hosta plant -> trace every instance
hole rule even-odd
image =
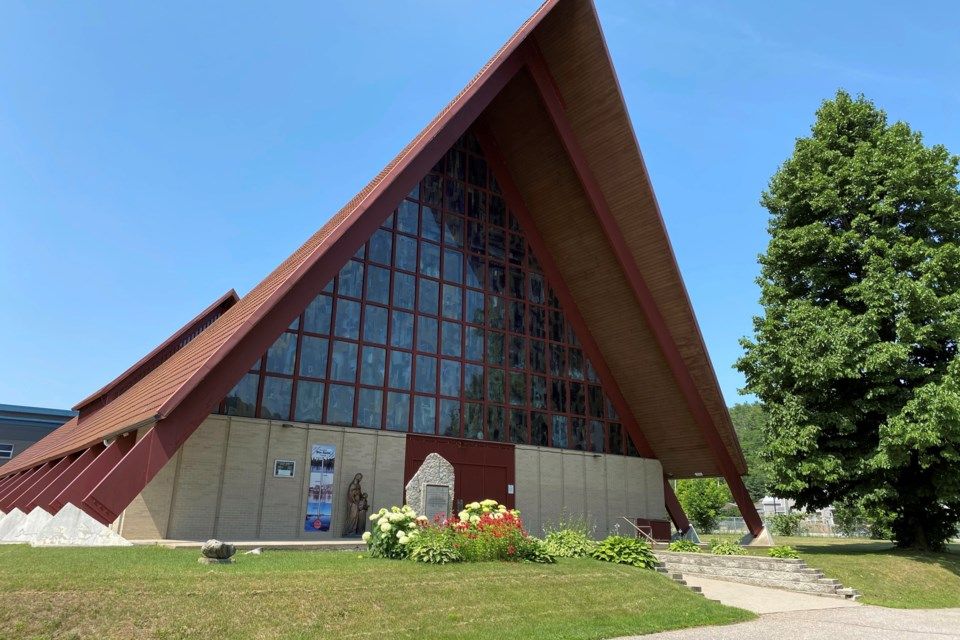
[[[621,564],[625,564],[643,568],[652,568],[658,563],[648,543],[635,538],[630,538],[623,536],[614,535],[608,537],[598,544],[591,554],[593,558],[604,561]]]
[[[798,552],[790,546],[785,545],[781,546],[775,546],[769,549],[768,553],[769,557],[785,559],[797,559],[800,557]]]
[[[668,551],[676,552],[699,553],[701,550],[699,545],[690,540],[683,539],[679,539],[670,543],[668,547]]]
[[[715,555],[725,555],[729,556],[740,555],[746,555],[747,553],[745,549],[736,543],[728,541],[717,540],[710,541],[710,552]]]
[[[572,529],[559,529],[547,534],[544,541],[547,550],[554,556],[575,558],[589,556],[596,544],[593,540],[589,539],[584,532]]]

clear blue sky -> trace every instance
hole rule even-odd
[[[112,378],[230,287],[246,293],[363,185],[452,97],[537,4],[537,0],[419,1],[404,2],[202,3],[47,3],[10,1],[0,4],[0,403],[67,407]],[[756,204],[763,188],[798,136],[806,134],[818,103],[840,87],[867,94],[896,119],[906,120],[936,141],[960,153],[960,12],[949,2],[896,3],[670,2],[597,0],[600,16],[680,265],[728,403],[737,401],[742,379],[732,368],[757,307],[756,256],[766,245],[766,213]]]

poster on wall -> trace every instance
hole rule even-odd
[[[305,532],[329,531],[331,525],[334,484],[335,453],[337,448],[333,445],[315,444],[311,449],[310,472],[307,493],[307,504],[305,522]]]

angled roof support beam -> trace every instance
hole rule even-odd
[[[24,471],[20,471],[11,474],[7,476],[0,479],[0,496],[7,490],[17,478],[23,475]]]
[[[664,495],[666,508],[676,528],[681,534],[685,534],[690,528],[690,523],[675,493],[666,476],[664,476]]]
[[[53,512],[51,502],[105,449],[105,445],[101,442],[81,452],[76,452],[72,461],[57,477],[52,479],[49,483],[32,501],[32,506],[40,506],[49,512]]]
[[[38,505],[36,499],[39,495],[53,483],[73,462],[80,454],[74,453],[61,458],[46,474],[18,499],[16,504],[22,511],[27,512],[31,511]]]
[[[561,274],[559,269],[537,228],[519,189],[514,182],[494,136],[485,122],[479,121],[473,128],[474,134],[483,150],[489,168],[500,186],[505,201],[518,219],[533,250],[556,294],[569,321],[573,324],[582,347],[595,369],[633,443],[643,457],[656,458],[654,451],[645,437],[604,358],[590,330]],[[667,503],[668,512],[675,525],[684,534],[689,527],[689,523],[678,501],[674,500],[673,504]],[[673,493],[665,479],[665,492]]]
[[[8,511],[15,507],[20,508],[22,511],[27,512],[26,505],[29,499],[41,488],[45,485],[49,478],[51,473],[62,460],[55,460],[44,463],[40,473],[33,477],[35,478],[20,489],[15,495],[10,495],[0,506],[3,511]]]
[[[29,469],[8,486],[2,495],[0,495],[0,505],[4,504],[8,498],[19,493],[20,490],[28,486],[38,475],[43,469],[45,465],[38,465]]]
[[[89,492],[126,454],[133,446],[136,439],[136,431],[118,436],[91,461],[50,503],[51,513],[57,512],[68,503],[71,503],[108,526],[112,521],[106,522],[95,512],[84,507],[82,501]]]
[[[580,181],[583,191],[628,282],[680,390],[694,419],[700,428],[705,441],[712,452],[752,535],[757,536],[763,528],[763,524],[743,483],[736,466],[711,417],[653,296],[624,240],[616,220],[578,142],[559,93],[559,89],[539,48],[532,41],[524,48],[527,69],[538,91],[542,103]]]

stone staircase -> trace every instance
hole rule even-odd
[[[836,580],[824,577],[823,573],[816,569],[808,567],[802,560],[749,556],[723,556],[706,553],[685,553],[656,550],[655,554],[661,565],[656,569],[681,584],[687,584],[683,576],[697,576],[710,579],[730,581],[757,586],[768,587],[833,598],[856,599],[860,594],[855,589],[845,588]],[[699,588],[692,588],[698,593]]]

